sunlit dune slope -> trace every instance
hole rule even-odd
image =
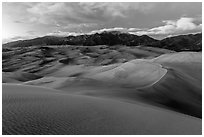
[[[123,64],[117,67],[110,70],[106,71],[93,75],[91,75],[87,76],[87,77],[98,80],[115,83],[128,86],[133,86],[138,88],[148,86],[150,86],[156,82],[160,79],[166,74],[167,70],[162,68],[162,66],[158,64],[145,61],[146,60],[140,59],[142,60],[134,60]]]
[[[4,134],[201,134],[201,120],[199,119],[158,108],[147,105],[142,106],[140,105],[127,103],[105,99],[76,95],[71,95],[64,92],[44,88],[29,86],[7,84],[3,84],[3,105],[2,116],[3,120],[2,122],[3,126],[2,130]]]

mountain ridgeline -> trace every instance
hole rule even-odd
[[[163,48],[176,51],[202,51],[202,33],[192,34],[186,35],[182,35],[166,38],[162,40],[157,40],[146,35],[139,36],[132,34],[126,33],[122,33],[117,31],[113,31],[109,32],[105,31],[101,33],[97,33],[89,35],[85,34],[86,35],[72,36],[62,37],[52,36],[48,36],[40,37],[33,39],[25,40],[21,40],[3,44],[3,48],[10,47],[26,47],[40,45],[38,46],[55,45],[82,45],[86,46],[105,45],[111,46],[116,45],[137,46],[145,46]]]
[[[181,35],[167,38],[166,38],[160,41],[153,43],[151,43],[145,46],[150,46],[154,47],[163,48],[176,51],[178,52],[181,51],[202,51],[202,33],[198,33],[196,34]]]

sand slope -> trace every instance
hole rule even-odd
[[[146,60],[140,59],[142,60],[136,60],[130,61],[110,70],[106,71],[93,75],[89,76],[89,78],[90,78],[103,81],[115,83],[123,85],[128,85],[133,86],[138,88],[152,85],[153,84],[163,77],[166,74],[167,70],[162,68],[162,66],[158,64],[145,61]]]
[[[29,73],[18,71],[14,72],[4,72],[2,73],[3,83],[15,82],[19,83],[17,82],[24,82],[26,81],[38,79],[42,77],[43,76],[34,75],[36,74]]]
[[[134,102],[139,100],[143,102],[148,103],[155,105],[163,105],[160,107],[166,107],[173,110],[193,116],[201,118],[202,116],[202,85],[201,76],[202,72],[201,53],[191,52],[182,52],[180,53],[168,54],[158,57],[154,59],[138,59],[130,61],[126,63],[117,64],[105,66],[93,67],[72,66],[66,66],[61,70],[54,73],[56,77],[45,77],[37,80],[29,81],[24,84],[26,84],[49,87],[64,91],[68,93],[92,96],[107,98],[128,102]],[[65,77],[71,75],[77,76],[78,73],[78,77]]]
[[[67,65],[57,63],[53,66],[43,70],[40,74],[46,74],[41,78],[31,74],[15,72],[3,74],[3,82],[8,83],[21,83],[17,85],[13,84],[3,84],[3,134],[201,134],[201,124],[202,110],[202,54],[195,52],[180,52],[182,53],[165,54],[153,59],[137,59],[129,61],[125,63],[120,63],[103,66]]]
[[[197,80],[198,83],[202,84],[202,53],[200,52],[178,52],[180,53],[166,54],[162,55],[156,58],[152,59],[153,61],[158,63],[168,68],[170,68],[180,72],[181,73],[185,73],[186,75],[190,75],[190,77],[192,77]]]
[[[105,99],[82,96],[71,95],[63,92],[37,87],[17,85],[7,84],[3,84],[3,134],[201,134],[201,120],[174,112],[148,106],[149,105],[143,106]]]

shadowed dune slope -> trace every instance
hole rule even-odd
[[[4,72],[2,73],[3,83],[16,82],[22,82],[38,79],[43,77],[41,76],[40,76],[30,73],[18,71],[14,72]]]
[[[29,86],[7,84],[3,84],[3,134],[201,134],[201,120],[199,119],[183,115],[172,111],[168,111],[154,107],[151,107],[147,105],[144,106],[105,99],[102,99],[91,97],[71,95],[64,92],[44,88]]]
[[[180,73],[184,73],[189,76],[192,77],[198,81],[202,87],[202,53],[200,52],[178,52],[180,53],[166,54],[162,55],[156,58],[152,59],[153,61],[158,63],[164,66],[165,67],[173,69],[180,72]]]
[[[202,116],[202,87],[192,78],[186,75],[180,74],[180,73],[173,70],[168,70],[168,73],[158,82],[152,86],[147,88],[139,89],[140,92],[142,97],[149,101],[152,101],[157,103],[162,104],[175,110],[183,113],[201,118]]]
[[[62,87],[66,85],[68,86],[72,83],[75,82],[75,78],[69,77],[44,77],[40,79],[39,79],[26,82],[25,82],[22,84],[29,85],[34,85],[41,86],[45,87],[52,88],[56,89]]]
[[[152,60],[162,65],[163,67],[164,68],[168,70],[167,74],[159,81],[157,83],[150,87],[146,88],[140,90],[144,97],[155,102],[158,102],[165,105],[180,111],[181,112],[198,117],[202,118],[202,53],[198,52],[179,52],[181,53],[165,54],[160,56]]]

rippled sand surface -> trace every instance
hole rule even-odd
[[[3,134],[201,134],[201,120],[188,116],[158,108],[147,105],[142,106],[142,105],[126,103],[107,99],[102,99],[91,97],[76,95],[72,95],[62,92],[44,88],[29,86],[7,84],[3,84]]]

